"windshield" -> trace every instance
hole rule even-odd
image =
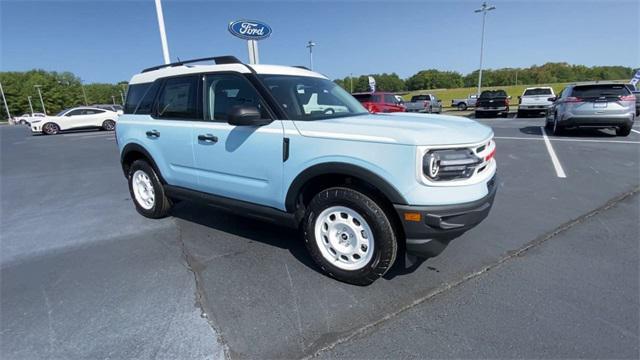
[[[533,89],[527,89],[524,93],[523,95],[525,96],[540,95],[551,95],[551,89],[545,88],[535,88]]]
[[[275,75],[260,75],[262,80],[285,111],[290,119],[299,120],[318,120],[367,114],[368,112],[354,97],[332,81],[320,78],[301,76]]]

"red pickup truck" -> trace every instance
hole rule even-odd
[[[397,112],[405,112],[406,110],[405,106],[397,100],[394,94],[383,92],[376,92],[372,93],[356,93],[352,94],[369,112],[374,113]]]

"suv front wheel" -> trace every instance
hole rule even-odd
[[[166,195],[163,187],[154,169],[144,160],[136,160],[130,165],[128,176],[128,181],[130,193],[132,199],[138,212],[142,215],[149,218],[161,218],[167,216],[171,207],[171,203]]]
[[[373,200],[362,193],[352,189],[343,187],[335,187],[320,192],[312,200],[307,208],[303,226],[306,246],[315,262],[329,275],[339,280],[356,285],[368,285],[386,273],[393,264],[397,253],[397,239],[392,225],[384,210]]]

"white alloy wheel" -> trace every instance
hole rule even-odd
[[[146,210],[149,210],[153,208],[155,201],[155,194],[152,182],[148,174],[141,170],[136,170],[133,175],[132,182],[132,186],[134,194],[136,201],[140,206]]]
[[[370,262],[374,253],[374,238],[373,233],[369,225],[359,213],[349,208],[341,206],[333,206],[322,211],[316,219],[314,228],[315,230],[315,239],[322,255],[325,259],[338,268],[343,270],[352,271],[361,269]]]

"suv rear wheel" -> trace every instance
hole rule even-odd
[[[368,285],[386,273],[393,264],[397,253],[397,239],[392,225],[384,210],[373,200],[361,192],[346,187],[335,187],[320,192],[312,200],[306,210],[303,227],[306,246],[315,262],[329,275],[339,280],[356,285]]]
[[[627,136],[631,133],[632,125],[622,125],[618,128],[616,128],[616,135],[619,136]]]
[[[149,218],[161,218],[167,216],[171,207],[171,203],[166,195],[163,187],[154,169],[144,160],[135,160],[129,168],[128,178],[129,190],[137,211],[142,215]]]

